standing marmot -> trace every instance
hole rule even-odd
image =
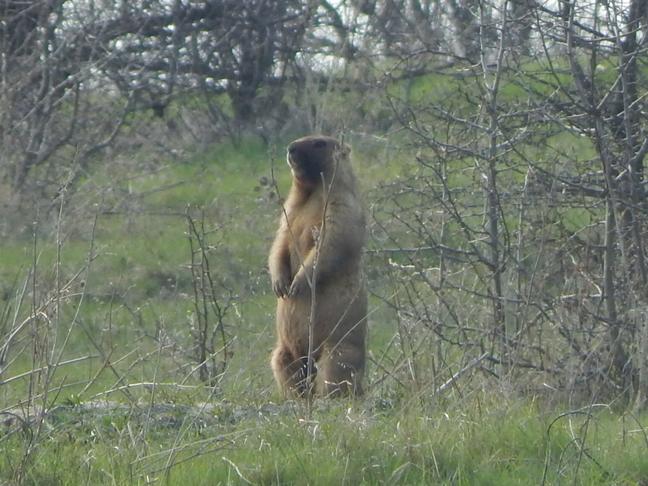
[[[302,396],[313,389],[306,381],[309,343],[309,326],[313,315],[312,357],[316,365],[310,375],[315,377],[314,390],[317,395],[326,396],[342,393],[360,394],[364,368],[367,309],[367,295],[361,271],[361,254],[365,239],[365,218],[349,159],[350,149],[333,138],[324,136],[308,136],[292,142],[288,147],[287,160],[293,176],[293,182],[269,257],[269,267],[273,290],[278,297],[276,322],[278,341],[272,355],[271,364],[277,383],[286,397],[295,394]],[[314,297],[316,305],[311,309],[313,290],[311,284],[314,268],[316,277]]]

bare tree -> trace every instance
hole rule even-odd
[[[421,323],[432,341],[461,347],[468,359],[485,352],[493,373],[512,375],[527,368],[571,390],[624,399],[624,403],[645,406],[646,394],[646,272],[643,161],[648,150],[641,66],[645,58],[646,2],[561,2],[559,10],[528,2],[482,2],[469,8],[479,43],[460,72],[455,68],[444,71],[441,58],[436,71],[448,75],[428,98],[415,94],[389,95],[395,112],[411,135],[407,141],[417,147],[420,172],[397,185],[376,216],[382,238],[390,238],[395,247],[386,252],[405,295],[395,305],[404,323]]]
[[[226,1],[222,2],[108,1],[100,4],[70,0],[5,1],[0,8],[0,53],[2,60],[0,99],[3,108],[0,123],[3,151],[0,163],[5,181],[16,191],[21,191],[34,173],[34,185],[42,188],[59,185],[88,164],[102,150],[112,144],[130,114],[136,109],[146,108],[161,116],[175,95],[203,92],[211,113],[221,122],[232,124],[236,130],[249,128],[258,113],[264,114],[281,103],[281,87],[300,47],[313,7],[291,0]]]

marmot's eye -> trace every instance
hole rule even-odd
[[[313,146],[315,147],[313,148],[322,148],[326,146],[326,142],[323,140],[319,140],[315,142]]]

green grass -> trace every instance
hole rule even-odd
[[[386,404],[376,401],[349,403],[342,401],[316,402],[310,417],[304,404],[230,404],[216,401],[208,411],[172,407],[157,412],[157,421],[146,422],[146,410],[135,411],[124,408],[92,414],[71,408],[61,409],[54,417],[48,439],[40,443],[25,484],[135,484],[146,480],[165,479],[170,484],[293,484],[454,484],[462,485],[591,484],[637,484],[648,472],[645,430],[640,426],[648,417],[637,419],[594,409],[590,413],[550,414],[536,403],[478,395],[462,401],[460,407],[429,403],[423,406],[405,402]],[[22,447],[18,436],[5,443],[5,454],[0,460],[3,472],[12,470]]]

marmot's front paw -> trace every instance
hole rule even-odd
[[[279,278],[273,279],[272,284],[272,288],[277,297],[284,298],[288,297],[289,292],[290,288],[290,280],[287,276],[283,275]]]
[[[307,280],[303,274],[298,273],[293,280],[293,281],[288,292],[288,297],[295,297],[299,296],[304,295],[310,290],[310,286]]]

